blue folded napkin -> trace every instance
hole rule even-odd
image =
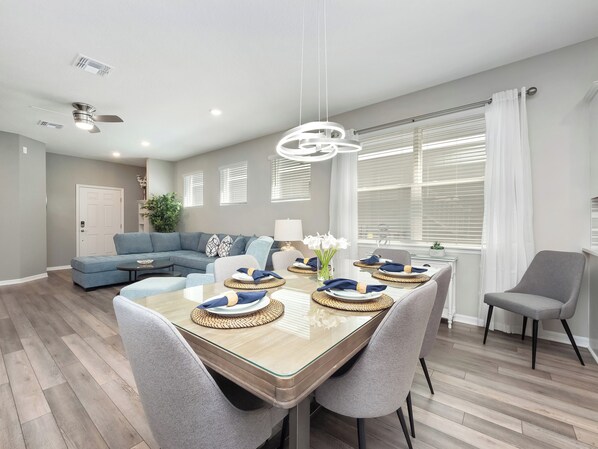
[[[297,257],[296,262],[302,263],[309,266],[312,270],[317,270],[317,257],[313,257],[311,258],[298,258]]]
[[[225,306],[232,306],[238,304],[248,304],[260,300],[266,295],[267,291],[262,289],[261,291],[243,292],[230,292],[220,297],[209,300],[197,306],[200,309],[206,309]]]
[[[338,278],[324,281],[324,286],[318,288],[317,290],[320,291],[332,289],[355,290],[361,293],[367,293],[384,291],[388,287],[385,285],[367,285],[350,279]]]
[[[374,254],[367,258],[361,259],[360,260],[361,262],[368,265],[372,265],[375,264],[380,263],[380,256]]]
[[[405,265],[398,263],[387,263],[383,265],[378,269],[381,270],[391,272],[401,272],[405,271],[405,267],[410,265]],[[411,267],[411,272],[416,273],[423,273],[429,270],[422,268],[416,268],[412,266]]]
[[[273,271],[253,269],[249,268],[240,268],[236,271],[246,274],[251,275],[254,281],[258,281],[266,277],[271,276],[276,277],[274,278],[282,279],[282,277]]]

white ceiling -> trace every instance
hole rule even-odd
[[[113,151],[122,153],[121,162],[143,165],[143,157],[177,160],[298,125],[299,74],[302,0],[171,0],[51,0],[5,0],[0,3],[0,130],[21,134],[45,142],[50,152],[109,160]],[[329,102],[332,115],[405,94],[598,36],[598,1],[594,0],[393,0],[327,0],[328,16]],[[70,114],[74,100],[96,105],[99,114],[117,114],[126,121],[122,124],[98,124],[103,132],[93,135],[75,128]],[[306,81],[304,101],[305,120],[315,118],[317,93],[314,88],[316,71],[314,42],[309,31],[306,43]],[[95,76],[70,66],[78,52],[115,67],[108,77]],[[47,129],[36,125],[38,119],[65,124],[62,130]],[[208,111],[215,106],[225,111],[221,117],[212,117]],[[67,115],[37,110],[29,106],[51,109]],[[141,139],[152,142],[148,149],[140,145]]]

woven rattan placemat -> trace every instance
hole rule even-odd
[[[341,310],[350,311],[366,312],[383,310],[391,307],[394,303],[393,299],[388,295],[384,294],[378,298],[364,302],[349,302],[334,298],[324,292],[316,291],[312,293],[312,299],[319,304],[324,306]]]
[[[291,265],[286,269],[291,272],[303,274],[315,274],[316,272],[316,270],[309,269],[305,268],[296,267]]]
[[[353,264],[354,266],[362,268],[376,268],[376,269],[383,265],[383,263],[370,264],[366,264],[360,261],[357,261],[353,262]]]
[[[217,315],[209,312],[203,309],[194,308],[191,314],[192,321],[199,325],[206,327],[222,329],[229,329],[248,328],[263,325],[272,322],[284,314],[284,306],[280,301],[270,298],[270,304],[263,309],[252,314],[236,317],[229,317]]]
[[[429,281],[430,277],[424,274],[421,274],[417,276],[411,277],[404,277],[392,276],[384,274],[379,271],[372,272],[372,277],[382,280],[387,281],[401,283],[423,283]]]
[[[224,286],[235,289],[250,290],[258,290],[274,288],[284,285],[287,282],[283,279],[274,278],[264,282],[255,283],[247,282],[241,282],[236,280],[232,278],[229,278],[224,281]]]

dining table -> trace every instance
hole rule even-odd
[[[140,304],[161,314],[177,328],[204,364],[273,406],[289,410],[289,449],[310,448],[310,400],[313,392],[337,370],[367,345],[370,338],[388,310],[365,312],[344,311],[321,305],[311,299],[312,293],[323,284],[315,274],[306,274],[277,270],[286,281],[284,285],[268,290],[268,295],[284,304],[284,312],[281,317],[267,324],[253,327],[236,329],[220,329],[200,326],[191,319],[191,311],[206,299],[231,290],[219,282],[151,296],[135,300]],[[420,284],[387,282],[371,277],[374,269],[354,267],[353,260],[342,260],[335,263],[334,278],[343,277],[370,284],[384,284],[388,286],[384,293],[397,302]]]

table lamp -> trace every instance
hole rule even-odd
[[[274,236],[274,240],[279,241],[284,241],[285,245],[280,249],[284,251],[294,249],[296,249],[291,244],[292,241],[298,241],[303,239],[302,220],[298,219],[279,219],[275,221]]]

